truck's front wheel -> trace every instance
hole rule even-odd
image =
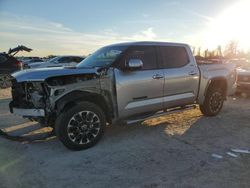
[[[207,116],[214,116],[218,114],[221,110],[223,106],[224,101],[224,97],[223,92],[221,88],[210,88],[208,91],[207,95],[206,95],[204,103],[201,106],[200,104],[200,109],[203,114]]]
[[[105,128],[106,122],[105,114],[104,113],[99,106],[89,102],[82,102],[75,105],[69,109],[67,109],[60,115],[56,121],[56,126],[55,124],[56,132],[57,136],[64,145],[68,148],[72,150],[81,150],[86,149],[95,145],[99,141],[103,134]]]

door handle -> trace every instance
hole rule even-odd
[[[160,79],[164,78],[163,75],[157,74],[155,75],[153,75],[152,78],[155,79]]]
[[[188,73],[190,74],[188,75],[194,76],[192,75],[197,75],[198,73],[194,71],[192,71]]]

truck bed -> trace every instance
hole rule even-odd
[[[236,87],[235,80],[236,82],[236,67],[234,64],[226,63],[206,63],[204,64],[198,64],[198,68],[199,66],[201,76],[200,77],[200,89],[198,98],[198,102],[201,104],[203,102],[205,95],[208,83],[212,79],[218,79],[223,77],[226,78],[227,88],[227,95],[231,95],[235,93]]]

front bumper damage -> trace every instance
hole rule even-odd
[[[14,108],[10,107],[10,110],[13,114],[25,117],[45,117],[45,113],[44,109],[28,109],[18,108]]]
[[[11,113],[28,118],[41,118],[45,117],[45,111],[46,107],[45,104],[46,96],[45,92],[42,91],[42,85],[40,88],[40,82],[39,84],[25,83],[17,83],[15,79],[13,79],[12,82],[12,99],[13,99],[9,104],[9,108]]]
[[[58,115],[61,111],[64,106],[60,106],[58,101],[64,96],[75,91],[82,91],[100,93],[100,83],[98,78],[100,74],[94,69],[85,68],[81,69],[63,68],[52,68],[50,69],[38,69],[23,71],[17,73],[12,75],[13,78],[12,83],[12,101],[9,106],[11,113],[22,116],[29,119],[33,121],[37,121],[45,125],[53,125]]]

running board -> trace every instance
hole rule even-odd
[[[128,124],[132,124],[144,121],[150,119],[159,117],[165,115],[167,115],[178,112],[181,112],[185,110],[195,109],[196,107],[196,105],[187,105],[189,106],[179,107],[168,109],[164,111],[160,111],[151,116],[145,117],[146,118],[136,119],[128,120],[127,119],[126,124],[130,125]]]

